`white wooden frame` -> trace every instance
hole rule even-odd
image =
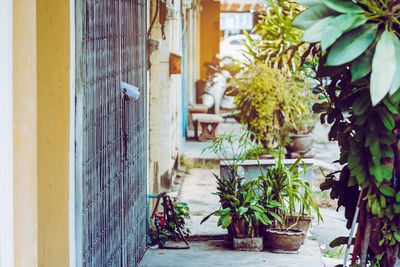
[[[0,210],[1,217],[0,224],[0,267],[14,266],[14,244],[13,207],[14,209],[13,200],[13,23],[12,25],[13,15],[13,0],[4,0],[1,2],[0,15],[0,36],[3,38],[0,42],[0,94],[0,120],[1,124],[0,131]]]

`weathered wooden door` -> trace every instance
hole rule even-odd
[[[136,266],[144,254],[146,246],[146,200],[147,168],[147,116],[146,63],[146,0],[76,0],[75,6],[76,40],[76,82],[75,139],[76,143],[75,166],[76,186],[75,190],[76,266]],[[121,81],[138,86],[141,94],[138,100],[125,101],[120,86]]]

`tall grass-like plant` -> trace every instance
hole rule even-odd
[[[245,181],[245,178],[238,173],[238,168],[241,163],[249,157],[249,154],[254,152],[256,147],[249,137],[257,135],[250,131],[243,125],[243,134],[237,135],[232,133],[223,135],[216,138],[210,146],[203,151],[213,152],[219,157],[222,162],[225,162],[229,170],[227,176],[221,177],[215,174],[217,185],[215,195],[219,196],[220,208],[204,218],[201,223],[207,220],[212,216],[220,217],[217,224],[223,228],[232,227],[235,236],[240,238],[247,237],[254,237],[259,235],[258,228],[259,225],[270,225],[274,222],[267,215],[270,210],[276,215],[276,218],[281,219],[272,210],[280,208],[280,204],[272,199],[268,201],[255,191],[257,184],[253,181]],[[242,225],[246,227],[246,233],[241,232]]]
[[[286,224],[289,217],[298,217],[306,214],[311,215],[314,211],[319,222],[322,218],[313,192],[308,182],[299,176],[308,170],[305,165],[301,160],[304,154],[288,167],[283,164],[281,149],[278,157],[275,161],[275,165],[267,168],[265,172],[260,176],[258,178],[258,184],[264,199],[269,199],[271,198],[282,206],[282,209],[277,211],[281,218],[281,223],[276,222],[276,227],[279,226],[284,229],[291,226]],[[302,170],[298,170],[302,163]]]

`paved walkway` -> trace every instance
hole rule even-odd
[[[140,265],[142,267],[191,267],[206,266],[210,267],[217,266],[229,266],[233,267],[240,266],[254,267],[263,266],[286,267],[292,266],[305,267],[323,267],[324,265],[315,241],[306,240],[304,245],[300,249],[299,254],[276,254],[269,252],[251,252],[233,251],[229,246],[228,241],[216,240],[199,242],[190,242],[191,248],[187,250],[175,250],[153,249],[148,249]]]
[[[189,206],[191,213],[191,221],[189,226],[193,235],[214,235],[227,234],[227,230],[216,226],[217,224],[218,218],[214,216],[210,217],[210,219],[200,225],[201,220],[206,216],[219,208],[219,197],[210,193],[216,192],[216,180],[212,173],[219,174],[219,170],[215,169],[191,169],[189,174],[185,176],[183,182],[178,198],[182,202],[190,203]]]
[[[297,255],[287,254],[275,254],[267,251],[261,252],[243,252],[233,251],[228,242],[221,240],[213,240],[198,242],[190,242],[191,248],[188,250],[164,250],[152,248],[148,249],[142,261],[140,266],[161,266],[241,266],[311,266],[315,267],[330,266],[334,266],[341,262],[337,260],[322,258],[320,246],[326,248],[331,240],[340,235],[347,235],[348,231],[344,227],[345,222],[341,214],[337,214],[334,210],[322,209],[321,211],[326,222],[318,224],[314,223],[304,244]],[[217,218],[213,216],[206,222],[200,225],[200,221],[207,215],[219,207],[218,197],[210,193],[217,191],[215,190],[216,185],[213,173],[219,173],[219,169],[207,169],[193,168],[183,179],[180,190],[177,194],[180,201],[188,203],[191,211],[191,219],[189,226],[194,236],[200,235],[201,236],[220,235],[227,234],[226,230],[216,226]]]
[[[151,266],[249,266],[311,266],[315,267],[334,266],[342,261],[335,259],[326,259],[321,256],[321,249],[326,249],[330,241],[339,236],[348,235],[348,231],[345,227],[344,215],[331,209],[320,209],[325,221],[319,224],[314,223],[304,244],[297,255],[290,254],[275,254],[267,251],[261,252],[241,252],[232,250],[228,242],[221,240],[213,240],[198,242],[190,242],[191,246],[190,250],[164,250],[149,248],[139,266]],[[207,169],[193,168],[182,180],[180,190],[172,195],[178,195],[178,199],[189,204],[192,219],[189,225],[193,235],[205,236],[227,234],[226,230],[216,226],[218,218],[212,217],[200,226],[200,220],[219,207],[218,197],[210,193],[217,191],[213,172],[219,175],[219,169]],[[332,163],[340,154],[336,143],[327,141],[328,128],[318,124],[313,132],[315,141],[313,148],[316,154],[316,164],[330,171],[336,170],[339,166]],[[188,141],[185,145],[184,152],[185,159],[192,158],[215,159],[215,155],[210,153],[202,154],[203,149],[211,144],[211,140],[207,142]],[[229,122],[223,123],[218,132],[220,134],[233,130],[240,135],[240,125]]]

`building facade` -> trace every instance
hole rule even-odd
[[[184,141],[187,105],[194,96],[194,80],[199,79],[199,23],[200,1],[168,1],[167,19],[163,27],[157,20],[148,39],[148,32],[158,4],[165,1],[151,0],[35,0],[6,0],[2,2],[0,30],[2,34],[0,72],[2,80],[1,119],[3,126],[0,131],[1,147],[0,212],[5,216],[0,225],[0,266],[128,266],[137,265],[144,253],[146,244],[146,194],[167,190],[173,176],[173,170]],[[122,81],[139,88],[140,95],[137,100],[125,97]],[[170,74],[171,53],[181,58],[181,74]],[[154,43],[147,42],[150,38],[157,39]]]

